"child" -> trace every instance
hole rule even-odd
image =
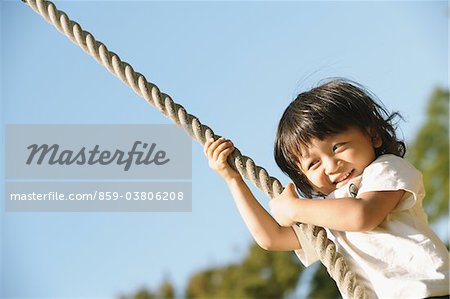
[[[259,204],[238,172],[234,171],[227,162],[227,157],[234,149],[231,141],[221,138],[215,141],[209,139],[204,146],[204,151],[209,160],[210,167],[223,177],[247,226],[257,243],[265,250],[294,250],[306,267],[318,259],[313,249],[305,241],[296,224],[300,222],[325,227],[329,238],[334,241],[337,249],[344,257],[370,298],[423,298],[435,296],[449,297],[449,253],[443,244],[429,228],[422,204],[425,193],[420,172],[402,158],[405,153],[405,144],[397,138],[392,122],[398,114],[389,114],[358,84],[340,79],[331,81],[299,95],[286,109],[279,123],[275,144],[275,158],[278,165],[292,180],[300,193],[308,197],[325,197],[321,199],[299,199],[293,184],[288,184],[282,193],[269,203],[273,217]]]

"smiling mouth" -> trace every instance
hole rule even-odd
[[[355,170],[352,170],[348,172],[344,174],[345,175],[334,182],[334,183],[336,186],[343,183],[347,182],[351,177],[354,171]]]

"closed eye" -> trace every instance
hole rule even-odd
[[[347,143],[338,143],[334,145],[332,149],[334,153],[335,151],[335,153],[338,152],[339,152],[343,150],[343,146]]]
[[[316,167],[314,166],[317,166],[319,162],[318,160],[314,160],[316,161],[312,161],[308,166],[308,170],[314,168]]]

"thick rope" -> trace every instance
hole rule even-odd
[[[169,95],[161,92],[157,86],[147,81],[143,75],[133,70],[132,66],[120,59],[118,55],[108,50],[104,44],[96,40],[91,33],[83,30],[79,24],[73,21],[62,11],[58,10],[52,2],[43,0],[22,0],[73,42],[79,46],[88,54],[95,58],[97,62],[105,67],[124,83],[130,87],[140,96],[179,126],[183,128],[189,135],[203,145],[211,136],[215,139],[220,136],[214,134],[213,130],[200,122],[198,118],[190,114],[180,105],[174,102]],[[321,261],[326,267],[330,275],[336,282],[340,292],[350,298],[367,298],[364,287],[358,285],[355,276],[349,268],[341,254],[337,252],[335,244],[327,238],[326,231],[320,227],[304,224],[298,224],[302,232],[313,245]],[[252,159],[241,154],[236,147],[228,160],[231,166],[235,169],[244,177],[249,180],[271,198],[280,194],[284,188],[276,178],[270,176],[264,168],[256,165]]]

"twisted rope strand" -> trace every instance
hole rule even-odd
[[[214,134],[213,130],[206,125],[202,124],[196,116],[189,114],[183,106],[174,102],[170,96],[160,91],[157,86],[147,81],[145,76],[135,71],[132,66],[121,60],[117,54],[111,51],[102,43],[96,40],[91,33],[83,30],[79,24],[69,19],[66,13],[57,9],[52,2],[44,0],[22,0],[74,43],[81,47],[86,53],[93,57],[97,62],[105,67],[135,92],[176,124],[181,127],[194,139],[203,145],[209,137],[216,139],[220,136]],[[335,244],[327,238],[324,228],[306,224],[298,224],[302,233],[306,236],[308,240],[314,247],[321,261],[326,267],[329,274],[336,282],[341,293],[350,298],[367,298],[364,288],[358,285],[354,274],[349,268],[341,254],[337,252]],[[271,198],[280,194],[283,188],[279,180],[269,175],[265,169],[259,166],[249,157],[242,155],[237,147],[228,159],[229,164],[244,177],[249,180]]]

